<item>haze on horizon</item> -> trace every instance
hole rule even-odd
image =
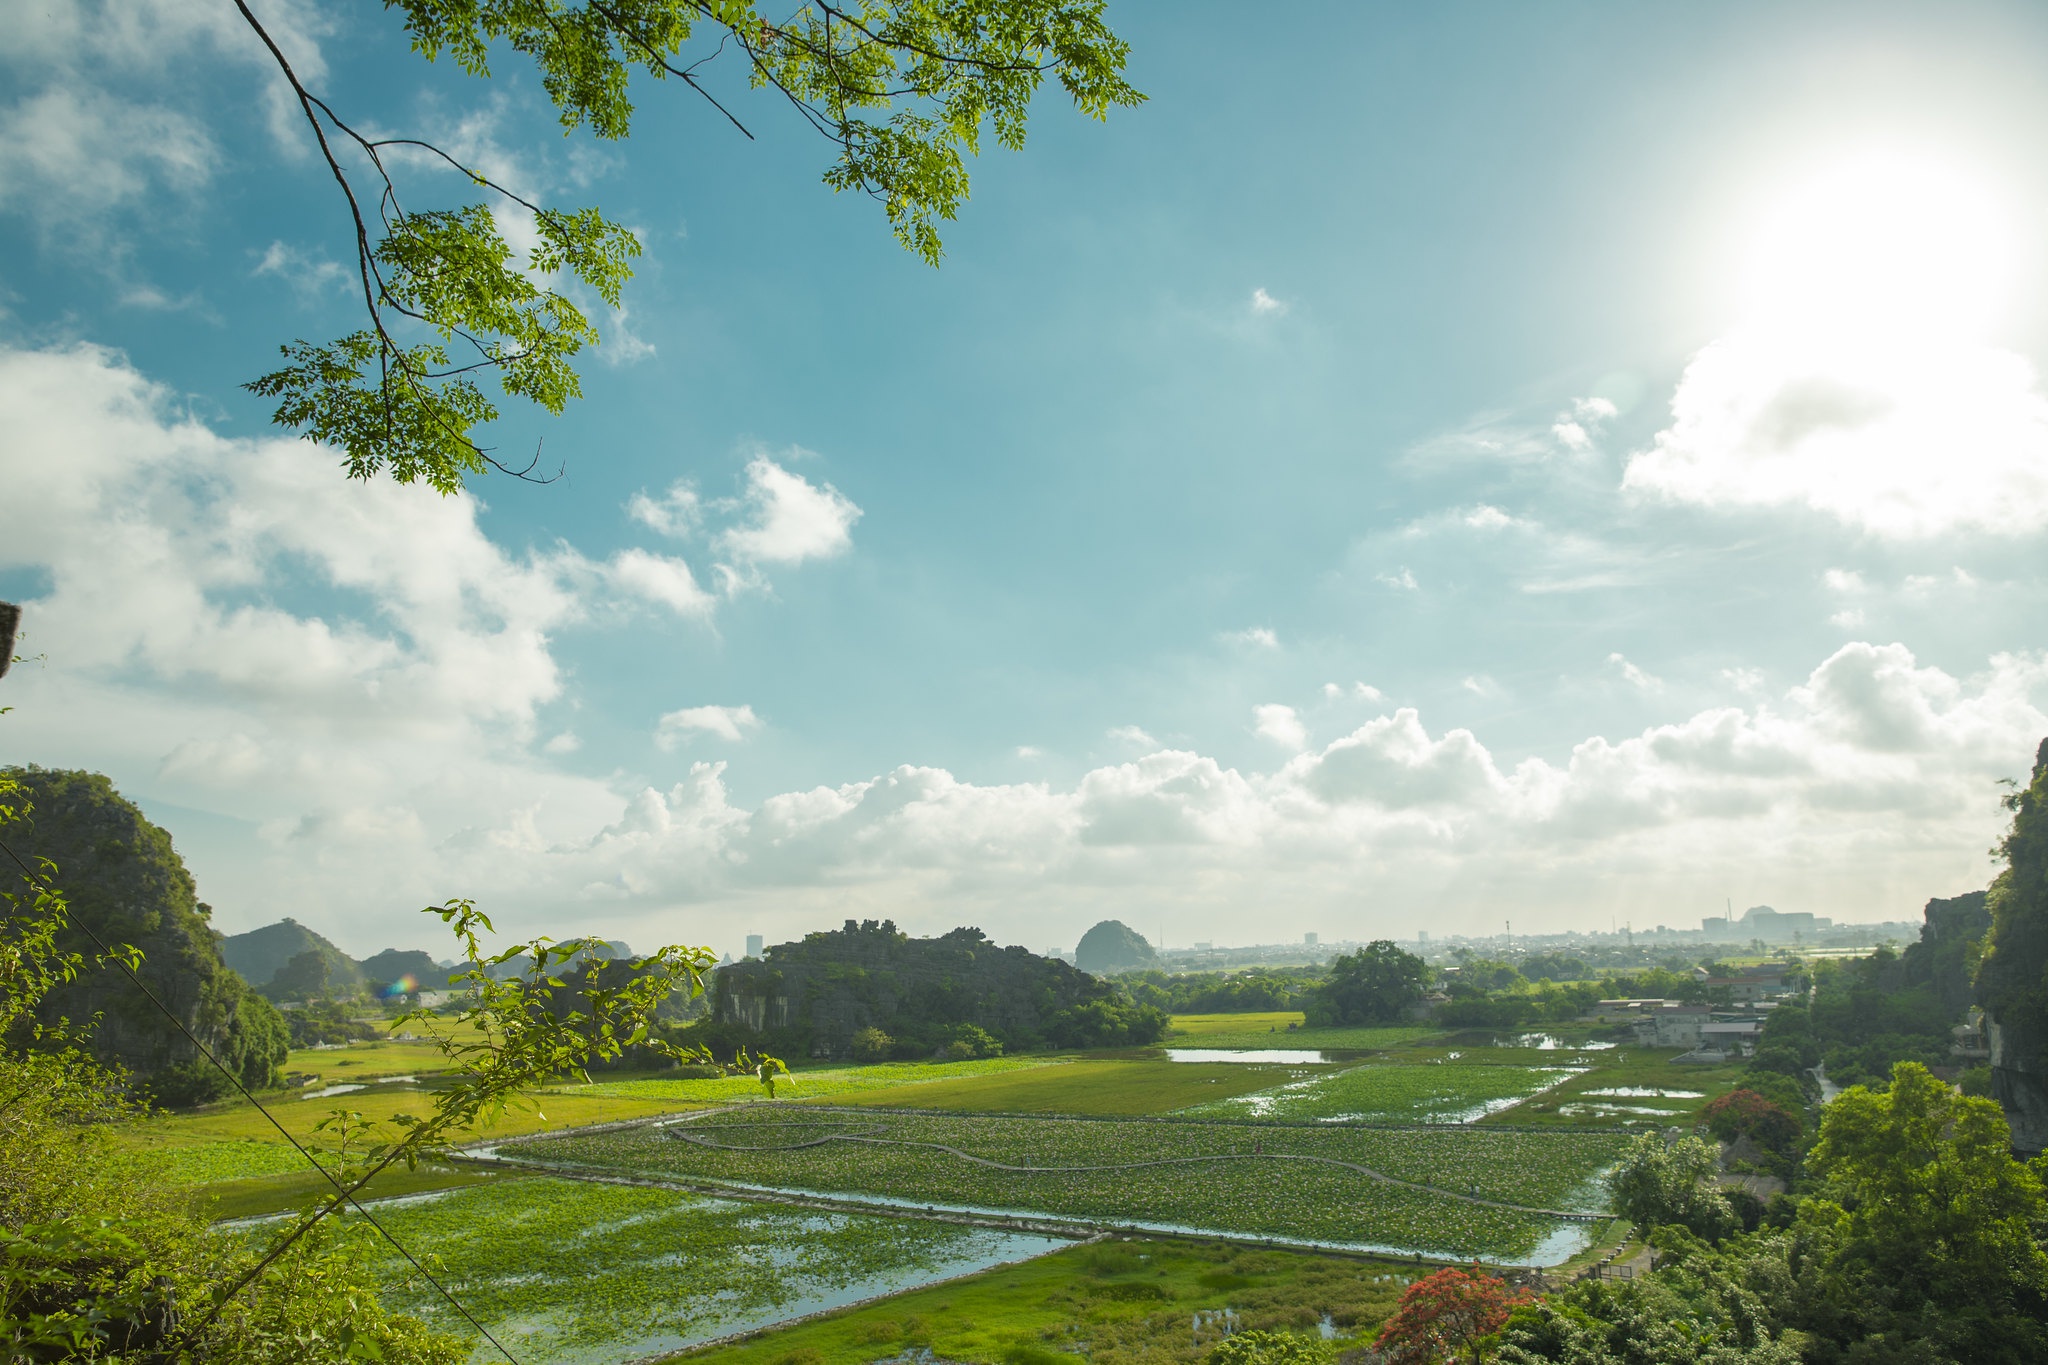
[[[267,6],[300,63],[375,124],[426,129],[536,190],[599,201],[640,229],[647,255],[565,417],[502,424],[501,445],[567,461],[558,484],[487,480],[469,497],[342,480],[330,454],[278,435],[240,382],[269,367],[278,342],[349,324],[338,205],[231,10],[176,0],[57,7],[0,0],[0,489],[0,597],[25,603],[28,662],[6,679],[5,761],[102,771],[172,833],[226,933],[294,916],[352,953],[438,944],[420,905],[471,896],[509,932],[738,945],[878,917],[925,935],[963,924],[1039,949],[1114,917],[1179,944],[1606,929],[1612,918],[1678,926],[1759,902],[1847,921],[1897,920],[1990,879],[2002,778],[2024,776],[2048,727],[2042,530],[2048,526],[2048,318],[2034,244],[2048,235],[2048,13],[2020,3],[1497,7],[1325,8],[1261,29],[1221,6],[1110,6],[1148,104],[1096,126],[1045,100],[1023,153],[986,152],[937,272],[898,248],[871,207],[820,187],[818,148],[771,118],[753,143],[665,90],[619,148],[561,138],[537,89],[397,61],[391,25],[295,0]]]

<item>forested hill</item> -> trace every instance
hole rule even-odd
[[[732,963],[716,972],[712,1030],[725,1042],[741,1040],[791,1058],[971,1055],[1044,1046],[1087,1047],[1154,1042],[1165,1034],[1164,1012],[1124,1000],[1112,986],[1069,965],[1017,946],[999,947],[974,928],[959,928],[937,938],[914,939],[888,921],[847,922],[841,930],[808,934],[801,942],[771,946],[763,959]]]
[[[141,950],[140,980],[195,1036],[251,1086],[273,1085],[286,1054],[287,1034],[281,1017],[226,966],[195,884],[166,831],[153,824],[101,774],[30,767],[6,770],[20,785],[30,814],[7,835],[11,850],[32,866],[47,858],[54,883],[68,901],[71,925],[62,946],[91,960],[98,950],[87,929],[108,945],[130,944]],[[99,1018],[87,1036],[91,1053],[136,1075],[160,1101],[175,1104],[207,1099],[226,1091],[228,1084],[125,974],[96,970],[57,988],[44,999],[40,1014],[46,1023],[64,1019],[77,1026]]]

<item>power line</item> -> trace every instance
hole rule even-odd
[[[201,1042],[178,1015],[169,1009],[137,974],[126,959],[115,955],[92,927],[81,920],[71,919],[98,947],[104,961],[113,961],[159,1012],[165,1016],[208,1062],[218,1069],[252,1106],[334,1187],[337,1192],[453,1306],[460,1315],[514,1365],[519,1362],[391,1232],[357,1200],[352,1190],[344,1186],[336,1175],[321,1164],[275,1116],[257,1100],[240,1079]],[[0,847],[34,885],[38,882],[61,895],[60,889],[32,869],[2,841]]]

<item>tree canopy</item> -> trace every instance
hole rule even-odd
[[[1368,944],[1355,953],[1334,958],[1325,981],[1309,992],[1304,1002],[1306,1021],[1312,1026],[1387,1023],[1403,1019],[1411,1007],[1420,1002],[1430,971],[1422,959],[1399,948],[1392,941],[1380,940]]]
[[[936,265],[943,251],[937,224],[952,219],[970,191],[966,162],[989,132],[1004,148],[1022,148],[1032,99],[1051,76],[1082,114],[1098,119],[1144,99],[1123,77],[1129,47],[1106,26],[1103,0],[808,0],[784,15],[741,0],[390,0],[419,55],[488,78],[510,52],[533,68],[565,129],[619,141],[632,129],[635,77],[680,81],[741,135],[753,134],[705,82],[719,61],[740,63],[753,90],[769,92],[836,150],[823,182],[876,200],[901,244]],[[245,1],[234,1],[281,71],[345,204],[365,326],[327,343],[296,339],[280,348],[287,363],[247,385],[274,402],[276,423],[341,449],[351,478],[384,474],[451,493],[490,467],[528,474],[539,457],[514,470],[479,441],[477,429],[501,415],[482,379],[553,414],[582,393],[575,358],[600,338],[578,291],[616,309],[642,246],[633,231],[598,208],[536,204],[429,141],[367,134],[303,79]],[[413,208],[393,172],[421,155],[455,169],[487,197],[480,203]],[[533,246],[515,253],[500,215],[516,220]]]

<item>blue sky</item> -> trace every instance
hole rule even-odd
[[[228,5],[159,0],[125,6],[8,4],[0,81],[0,467],[9,486],[0,591],[26,601],[37,664],[9,677],[5,758],[104,770],[173,832],[229,931],[294,913],[357,952],[424,941],[417,905],[469,893],[517,930],[715,943],[886,914],[923,933],[975,922],[1003,941],[1062,947],[1110,914],[1187,942],[1695,922],[1730,900],[1877,920],[1986,881],[1998,776],[2022,774],[2048,724],[2041,592],[2048,481],[2041,308],[2048,22],[2031,6],[1304,6],[1259,29],[1236,7],[1111,4],[1147,104],[1097,125],[1044,98],[1023,154],[987,154],[936,272],[896,247],[875,206],[819,186],[827,151],[771,105],[736,93],[751,143],[677,88],[647,85],[630,143],[564,139],[513,60],[488,85],[415,60],[381,9],[274,3],[266,10],[315,84],[365,123],[440,137],[561,203],[598,202],[645,234],[644,263],[567,416],[507,420],[501,443],[566,464],[552,486],[485,480],[466,499],[342,482],[327,454],[275,435],[238,383],[266,369],[278,341],[350,329],[339,206]],[[460,188],[419,168],[419,203]]]

